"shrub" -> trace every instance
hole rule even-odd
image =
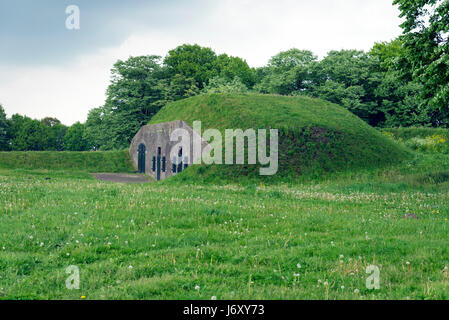
[[[430,153],[440,153],[449,154],[449,129],[422,128],[392,128],[382,130],[383,135],[390,137],[402,143],[406,146],[416,151]]]

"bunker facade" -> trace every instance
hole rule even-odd
[[[177,129],[185,129],[192,138],[196,136],[201,139],[199,135],[183,120],[178,120],[170,122],[143,126],[136,134],[131,143],[129,151],[133,163],[136,169],[141,173],[147,174],[157,180],[162,180],[181,172],[193,163],[193,139],[190,139],[191,143],[190,148],[183,148],[178,146],[181,139],[173,141],[171,141],[171,134]],[[207,144],[202,141],[202,147]]]

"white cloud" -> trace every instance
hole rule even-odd
[[[0,100],[9,116],[15,113],[24,114],[33,118],[41,119],[47,116],[56,117],[65,124],[71,124],[77,121],[85,122],[89,110],[104,103],[106,90],[110,80],[110,70],[115,62],[119,59],[126,59],[130,56],[135,55],[154,54],[165,55],[168,49],[176,47],[179,43],[174,40],[170,40],[161,34],[149,34],[143,35],[132,35],[116,48],[101,50],[95,54],[81,56],[71,64],[68,63],[62,66],[50,66],[19,68],[4,67],[0,68]]]
[[[74,61],[66,62],[65,65],[21,67],[0,66],[0,100],[9,116],[15,113],[25,114],[34,118],[53,116],[68,124],[86,120],[88,110],[103,104],[112,66],[118,59],[125,59],[132,55],[157,54],[163,56],[171,49],[183,43],[195,43],[213,48],[217,53],[226,53],[246,59],[251,66],[263,66],[271,56],[279,52],[293,47],[312,50],[321,57],[331,50],[348,49],[359,49],[368,50],[377,41],[391,40],[400,34],[398,10],[391,5],[391,0],[317,0],[313,1],[281,0],[277,1],[265,0],[254,1],[246,0],[222,0],[202,14],[200,19],[181,21],[177,24],[160,30],[147,29],[143,24],[119,46],[80,56]]]

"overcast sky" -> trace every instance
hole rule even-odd
[[[163,56],[171,49],[186,42],[210,47],[216,52],[242,57],[253,67],[264,66],[270,57],[284,50],[295,48],[311,50],[322,58],[329,50],[352,49],[369,50],[375,42],[392,40],[401,33],[398,9],[392,5],[392,0],[168,0],[161,1],[142,0],[0,0],[0,101],[9,116],[16,113],[39,119],[48,116],[56,117],[68,125],[78,121],[84,122],[90,109],[103,105],[110,76],[110,70],[115,61],[137,55],[157,54]],[[66,29],[66,8],[70,5],[77,5],[80,10],[80,30],[70,30]]]

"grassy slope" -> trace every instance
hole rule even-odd
[[[135,171],[131,163],[129,156],[128,151],[87,152],[0,152],[0,168],[11,168],[57,170],[73,170],[93,172],[131,172]]]
[[[184,120],[191,124],[196,120],[202,120],[202,129],[215,128],[224,133],[224,129],[271,128],[279,129],[280,135],[279,157],[280,165],[278,176],[316,175],[353,168],[365,168],[376,167],[401,161],[408,156],[406,149],[383,135],[343,108],[325,101],[304,97],[291,97],[268,95],[202,95],[169,104],[162,109],[149,124],[178,120]],[[187,171],[192,175],[203,173],[210,176],[223,177],[257,174],[257,167],[233,166],[211,166],[207,170],[196,166]]]
[[[449,265],[449,248],[447,244],[449,209],[449,157],[444,155],[420,155],[414,159],[387,169],[355,171],[335,175],[331,180],[321,178],[304,184],[250,185],[232,185],[178,184],[168,180],[161,183],[132,185],[107,183],[94,180],[89,174],[71,171],[0,169],[0,299],[26,298],[99,299],[133,298],[140,299],[210,299],[212,295],[220,299],[406,299],[448,299],[449,275],[443,268]],[[366,267],[372,263],[380,268],[380,290],[374,291],[366,289]],[[65,289],[66,267],[76,265],[80,268],[81,290]],[[406,213],[418,215],[419,220],[401,218]]]

